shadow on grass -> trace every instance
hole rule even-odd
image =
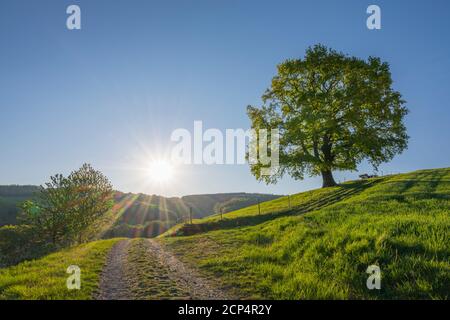
[[[374,196],[369,199],[370,202],[390,201],[394,200],[399,202],[413,205],[415,201],[422,200],[429,200],[433,199],[442,200],[450,200],[450,194],[439,193],[429,192],[413,192],[403,195],[399,194]]]
[[[427,188],[427,191],[431,193],[436,190],[437,187],[443,183],[449,183],[450,179],[446,179],[448,172],[444,170],[440,171],[433,171],[429,172],[425,171],[416,174],[417,179],[397,179],[390,181],[385,182],[388,184],[395,184],[396,188],[395,191],[400,194],[408,192],[412,188],[416,186],[420,186],[424,183]]]

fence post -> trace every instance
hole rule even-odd
[[[258,197],[258,213],[260,216],[261,212],[260,204],[260,200]]]
[[[192,207],[189,207],[189,212],[190,224],[192,224]]]
[[[288,204],[290,210],[291,208],[291,204],[290,195],[288,195]]]
[[[221,208],[220,211],[221,220],[223,220],[223,208]]]

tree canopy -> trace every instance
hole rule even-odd
[[[61,244],[70,243],[75,240],[82,241],[83,235],[98,222],[102,219],[112,206],[112,187],[108,179],[101,172],[94,170],[89,164],[85,164],[79,169],[73,172],[65,178],[61,173],[51,177],[49,182],[42,186],[35,199],[26,201],[22,206],[24,213],[23,219],[25,224],[31,225],[40,236],[44,239],[48,239],[54,244]]]
[[[358,164],[366,158],[376,169],[381,163],[389,161],[407,147],[408,138],[403,120],[408,111],[400,93],[393,89],[389,64],[371,56],[366,60],[346,55],[321,45],[307,48],[305,58],[288,60],[278,65],[278,72],[262,97],[263,105],[260,107],[248,106],[247,112],[252,124],[252,129],[279,129],[280,137],[280,165],[272,175],[261,175],[262,163],[251,164],[251,170],[257,179],[273,184],[286,173],[297,179],[303,179],[305,175],[313,176],[322,175],[324,187],[336,185],[332,172],[336,170],[356,170]]]

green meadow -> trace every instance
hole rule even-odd
[[[183,234],[183,225],[169,231],[164,239],[165,244],[187,263],[198,266],[208,278],[215,279],[225,290],[230,290],[242,298],[299,299],[448,299],[450,294],[450,250],[449,246],[450,224],[450,168],[433,170],[426,170],[358,182],[350,182],[341,186],[302,193],[291,197],[292,210],[286,209],[287,198],[281,198],[261,205],[261,214],[255,207],[239,210],[224,216],[195,221],[198,226],[186,230],[196,234],[189,236],[172,236]],[[369,265],[378,265],[381,271],[381,290],[369,290],[365,284],[369,275],[366,271]]]
[[[12,267],[0,269],[0,299],[16,300],[17,299],[35,300],[40,299],[50,300],[59,299],[91,299],[93,292],[98,287],[99,277],[101,271],[106,261],[107,254],[111,248],[119,239],[106,240],[96,241],[70,248],[54,253],[40,259],[24,262]],[[81,270],[81,286],[80,290],[68,290],[66,284],[67,278],[71,275],[65,272],[70,265],[77,265]]]

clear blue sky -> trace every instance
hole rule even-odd
[[[399,172],[425,168],[450,166],[450,83],[450,1],[320,1],[202,0],[176,1],[42,1],[0,0],[0,184],[43,184],[51,174],[69,172],[88,161],[108,176],[118,190],[173,195],[236,191],[282,193],[292,193],[321,186],[319,177],[297,182],[287,178],[270,187],[254,180],[246,166],[202,165],[184,167],[170,186],[157,186],[146,183],[140,172],[132,168],[146,154],[157,154],[164,151],[172,130],[179,128],[192,128],[194,120],[202,120],[207,128],[246,128],[250,125],[244,109],[249,104],[260,105],[260,96],[269,85],[277,64],[288,58],[302,57],[308,46],[321,43],[358,57],[378,56],[391,64],[395,88],[402,93],[410,110],[406,123],[411,138],[408,150],[380,168],[385,172]],[[382,30],[372,32],[366,28],[366,9],[369,4],[378,4],[382,11]],[[66,30],[66,7],[77,3],[82,9],[82,31]],[[337,180],[356,177],[357,173],[337,173]],[[367,166],[363,164],[360,171],[368,171]]]

